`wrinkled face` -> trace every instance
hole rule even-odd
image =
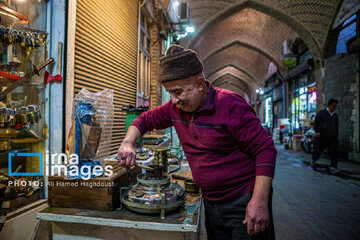
[[[171,94],[171,99],[174,104],[181,109],[186,112],[193,112],[201,108],[204,100],[204,89],[205,83],[203,77],[197,75],[189,78],[172,81],[163,83],[164,88]]]
[[[335,112],[335,111],[337,108],[338,103],[335,102],[333,103],[332,104],[328,106],[329,111],[331,112]]]

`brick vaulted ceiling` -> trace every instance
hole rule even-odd
[[[241,93],[249,99],[254,99],[254,89],[263,85],[267,72],[269,63],[272,62],[279,67],[281,66],[280,51],[283,40],[292,40],[300,36],[309,48],[317,64],[323,64],[323,51],[329,30],[338,8],[342,0],[177,0],[181,2],[188,2],[190,10],[190,23],[195,26],[196,30],[195,34],[181,41],[181,45],[196,50],[204,64],[206,77],[215,83],[214,85]],[[171,0],[161,0],[166,8]]]
[[[225,67],[230,67],[239,71],[244,75],[243,80],[252,81],[248,84],[256,89],[256,86],[262,83],[262,79],[266,78],[267,68],[270,60],[266,57],[258,52],[246,47],[242,46],[235,42],[235,43],[231,45],[220,51],[215,52],[214,54],[204,59],[203,60],[205,77],[216,80],[217,73],[221,72]]]

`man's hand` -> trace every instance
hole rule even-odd
[[[244,222],[243,220],[243,224],[247,224],[247,231],[250,236],[252,236],[257,235],[264,231],[269,225],[269,217],[268,202],[266,201],[257,201],[256,199],[252,198],[248,204],[246,210],[246,216]]]
[[[120,162],[120,165],[126,167],[134,166],[136,162],[136,155],[133,144],[123,141],[120,147],[119,148],[117,155]]]
[[[245,219],[242,224],[247,224],[247,231],[250,236],[257,235],[264,231],[269,225],[269,210],[268,205],[270,189],[271,189],[272,179],[271,177],[263,176],[256,176],[254,191],[252,197],[247,206]]]
[[[136,154],[134,149],[134,145],[137,140],[141,137],[140,131],[135,127],[134,126],[130,126],[125,137],[120,146],[117,155],[120,162],[120,165],[125,167],[128,168],[135,165],[136,161]]]
[[[315,135],[315,137],[319,138],[320,136],[320,132],[317,132]]]

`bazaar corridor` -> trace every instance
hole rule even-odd
[[[277,145],[278,152],[277,165],[273,187],[274,187],[273,204],[274,217],[276,236],[276,240],[298,240],[302,239],[331,240],[344,239],[349,240],[356,239],[360,239],[360,213],[359,209],[360,195],[360,166],[351,162],[343,161],[339,162],[338,168],[342,171],[335,175],[329,174],[326,167],[330,161],[325,157],[321,158],[317,163],[316,172],[309,165],[311,155],[301,152],[296,152],[292,150],[284,150],[283,146]]]
[[[0,240],[101,240],[124,239],[157,240],[197,239],[206,240],[360,240],[360,0],[0,0]]]

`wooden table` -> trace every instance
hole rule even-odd
[[[163,221],[159,215],[143,215],[132,212],[124,208],[120,210],[110,212],[102,211],[67,208],[61,208],[49,207],[38,213],[38,219],[51,223],[52,233],[52,239],[56,240],[63,239],[71,239],[78,240],[87,238],[94,239],[154,239],[158,240],[163,239],[199,239],[199,229],[201,202],[201,194],[188,194],[184,207],[172,213],[167,214]]]

